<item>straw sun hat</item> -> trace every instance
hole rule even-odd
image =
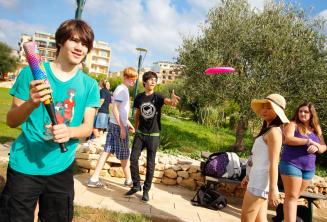
[[[260,116],[260,112],[263,107],[264,104],[269,103],[270,103],[274,111],[279,117],[283,123],[289,123],[289,121],[284,112],[286,106],[286,102],[284,97],[278,94],[270,94],[264,99],[253,99],[251,102],[251,107],[254,112],[259,116]]]

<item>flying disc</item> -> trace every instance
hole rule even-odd
[[[209,68],[205,70],[205,74],[210,75],[219,74],[230,73],[235,71],[235,69],[231,67],[213,67]]]

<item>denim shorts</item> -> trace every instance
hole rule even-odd
[[[105,113],[98,113],[96,116],[95,120],[94,127],[98,129],[107,129],[108,125],[109,115]]]
[[[280,161],[279,168],[279,173],[280,171],[281,175],[290,176],[299,177],[305,180],[311,180],[315,174],[315,170],[303,170],[297,167],[292,164],[285,161]]]

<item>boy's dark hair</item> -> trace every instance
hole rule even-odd
[[[144,73],[142,78],[143,84],[144,87],[145,85],[144,83],[148,80],[152,78],[154,78],[158,79],[157,73],[156,73],[152,71],[148,71]]]
[[[62,23],[57,30],[55,34],[56,45],[57,49],[56,56],[60,55],[59,54],[60,49],[60,45],[62,45],[68,40],[74,37],[74,35],[77,35],[81,41],[81,42],[87,46],[89,52],[91,51],[93,47],[94,35],[92,28],[84,21],[80,20],[72,19],[71,20],[67,20]]]

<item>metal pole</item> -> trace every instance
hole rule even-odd
[[[86,0],[76,0],[77,7],[75,13],[75,19],[81,19],[82,12],[85,4]]]
[[[137,76],[137,80],[136,80],[133,94],[133,98],[134,102],[133,103],[132,114],[132,118],[134,118],[135,106],[134,108],[135,98],[137,94],[138,88],[138,82],[140,74],[141,64],[142,60],[142,56],[140,53],[138,60]]]

